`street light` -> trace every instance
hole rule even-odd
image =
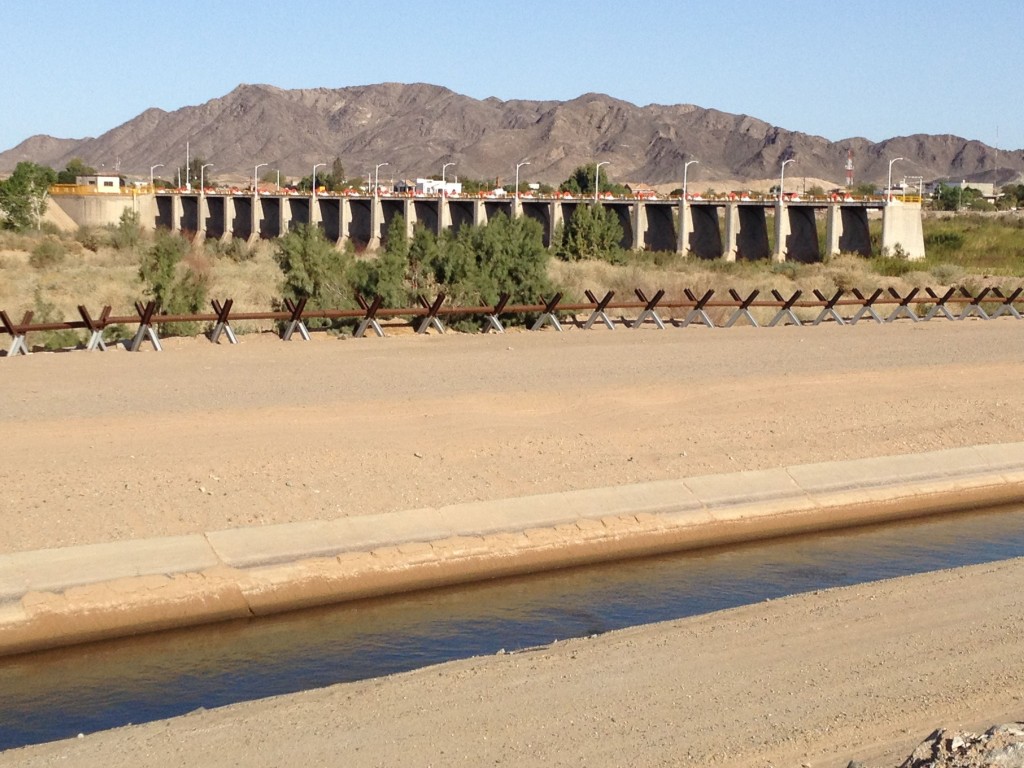
[[[441,179],[442,187],[442,192],[444,192],[445,188],[446,169],[451,166],[456,164],[453,162],[448,162],[443,164],[442,169]]]
[[[779,200],[780,206],[783,202],[784,186],[784,178],[785,168],[787,164],[795,161],[795,157],[782,161],[781,168],[779,190]]]
[[[682,191],[682,197],[685,204],[686,199],[687,199],[686,195],[687,191],[687,171],[689,166],[693,164],[697,164],[700,162],[696,160],[689,160],[684,163],[684,171]]]
[[[516,203],[518,204],[519,198],[519,169],[523,166],[529,165],[530,161],[524,160],[516,164],[514,198]]]
[[[600,185],[599,187],[599,180],[600,168],[601,166],[609,163],[611,161],[604,161],[596,163],[595,174],[595,187],[594,200],[595,204],[598,203]]]
[[[318,163],[313,166],[312,175],[312,199],[315,200],[316,198],[316,171],[318,167],[325,167],[327,163]]]
[[[204,173],[206,167],[213,167],[214,164],[210,163],[201,165],[200,182],[200,194],[205,194],[205,177]]]
[[[374,172],[374,196],[379,196],[379,187],[378,183],[379,175],[379,169],[382,167],[390,165],[386,162],[385,162],[376,165]]]
[[[888,174],[886,192],[886,203],[891,202],[891,189],[892,167],[895,162],[904,160],[903,156],[891,159],[888,164]]]
[[[150,167],[150,192],[153,193],[154,181],[154,173],[155,169],[159,168],[164,167],[164,164],[157,164]]]
[[[258,198],[258,172],[259,168],[264,167],[268,165],[268,163],[262,163],[256,165],[254,169],[254,183],[253,181],[254,198]]]

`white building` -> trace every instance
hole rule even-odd
[[[443,181],[423,178],[417,178],[415,182],[414,190],[416,194],[441,196],[442,194],[447,197],[461,195],[462,191],[462,186],[460,182]]]
[[[95,175],[76,176],[76,185],[93,187],[97,193],[106,193],[119,194],[121,191],[121,178],[117,175],[104,175],[99,174]]]

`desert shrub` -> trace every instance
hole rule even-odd
[[[917,269],[914,263],[899,254],[900,249],[897,245],[897,252],[894,256],[885,255],[874,257],[869,262],[871,270],[880,275],[890,277],[901,277]]]
[[[326,309],[352,306],[353,302],[347,274],[352,260],[352,250],[340,251],[329,242],[320,228],[315,226],[302,225],[295,228],[277,241],[274,257],[284,276],[281,291],[283,298],[297,300],[305,298],[310,309]],[[310,323],[315,327],[326,325],[325,320]]]
[[[236,238],[225,241],[213,239],[204,240],[204,247],[208,253],[218,257],[223,257],[239,263],[249,261],[253,259],[255,254],[255,249],[249,246],[245,240]]]
[[[933,266],[930,271],[931,276],[940,283],[946,285],[952,285],[958,282],[964,276],[964,269],[959,265],[947,263],[941,263]]]
[[[78,346],[82,340],[80,332],[70,329],[34,332],[29,336],[34,346],[40,346],[49,350],[55,350]],[[53,322],[62,320],[58,313],[56,305],[45,298],[40,286],[36,286],[33,293],[34,322]]]
[[[503,215],[499,215],[482,227],[463,227],[454,239],[444,244],[437,276],[446,278],[437,281],[455,296],[462,298],[460,303],[490,305],[496,303],[501,293],[508,293],[512,303],[535,303],[554,290],[548,274],[549,251],[543,246],[541,225],[534,220],[524,217],[512,220]]]
[[[945,250],[958,251],[964,246],[964,235],[960,232],[949,230],[939,230],[927,234],[924,239],[926,249],[931,248],[941,248]]]
[[[800,274],[800,265],[794,262],[775,262],[771,264],[770,269],[771,274],[781,276],[793,281],[797,280]]]
[[[196,271],[183,262],[188,250],[188,243],[178,235],[162,231],[157,234],[152,245],[144,252],[139,269],[139,276],[146,287],[147,295],[156,300],[162,311],[171,314],[196,314],[206,305],[208,290],[208,279],[206,275]],[[193,335],[198,332],[198,324],[193,322],[164,324],[161,328],[165,334],[180,335]]]
[[[628,252],[624,255],[623,260],[628,263],[634,262],[644,264],[651,264],[659,268],[674,268],[686,263],[686,258],[674,251],[667,251],[661,250],[653,251],[641,250]]]
[[[623,230],[615,211],[600,205],[582,204],[577,206],[568,222],[559,233],[559,237],[554,243],[555,252],[561,258],[571,261],[583,259],[601,259],[614,263],[623,263],[624,254],[621,244]]]
[[[29,262],[32,267],[38,269],[49,269],[57,266],[65,260],[66,252],[63,243],[57,238],[51,235],[44,238],[37,243],[30,253]]]
[[[135,248],[140,242],[142,231],[140,224],[140,214],[132,209],[125,207],[119,219],[118,225],[112,231],[112,244],[119,250],[130,250]]]
[[[110,245],[111,240],[109,234],[105,229],[96,227],[80,227],[75,234],[75,238],[84,248],[95,253],[105,246]]]
[[[385,306],[392,307],[400,307],[407,306],[410,296],[406,286],[406,273],[409,267],[409,242],[406,233],[406,221],[401,215],[395,215],[389,225],[385,245],[376,258],[357,262],[351,268],[350,279],[353,290],[367,297],[380,296]]]

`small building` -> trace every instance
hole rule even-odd
[[[462,195],[462,184],[459,182],[445,181],[443,182],[435,179],[417,178],[413,184],[407,180],[403,182],[404,190],[399,189],[396,185],[396,191],[403,191],[412,192],[418,195],[438,196],[442,195],[446,197]]]
[[[85,175],[76,177],[76,185],[93,188],[96,193],[120,194],[122,190],[122,181],[120,176],[116,175],[109,175],[98,174],[94,175]]]
[[[647,184],[642,182],[633,182],[625,184],[627,189],[633,197],[641,199],[651,199],[657,197],[657,192],[654,188]]]

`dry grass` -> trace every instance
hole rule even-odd
[[[917,264],[841,255],[818,264],[733,263],[682,258],[669,254],[640,254],[621,266],[599,261],[567,263],[552,259],[550,271],[553,280],[565,294],[565,301],[583,301],[585,288],[601,295],[612,289],[619,300],[633,300],[635,287],[650,295],[664,288],[667,301],[682,299],[687,288],[699,295],[711,289],[724,298],[731,287],[744,296],[757,289],[766,298],[774,288],[786,297],[799,290],[809,297],[814,288],[827,295],[856,288],[865,292],[892,287],[902,293],[917,285],[941,289],[960,284],[972,290],[991,284],[1011,290],[1022,282],[987,263],[979,269],[975,259],[968,257],[961,263],[947,253]],[[25,311],[46,309],[54,318],[77,319],[77,305],[82,303],[96,315],[104,305],[112,306],[114,314],[131,314],[133,303],[146,295],[137,273],[141,250],[117,250],[107,242],[90,251],[72,234],[59,236],[67,255],[60,264],[39,270],[30,265],[29,255],[45,235],[0,232],[0,308],[17,318]],[[194,247],[186,259],[187,266],[208,277],[210,298],[233,298],[237,311],[269,309],[279,296],[283,276],[273,258],[274,244],[265,242],[243,250],[243,258],[232,258],[211,245]],[[975,222],[966,223],[993,248],[1010,248],[1012,258],[1017,258],[1021,228],[1015,225],[1001,235]],[[269,322],[239,322],[235,330],[243,333],[269,329]],[[716,322],[723,322],[732,311],[721,307],[708,312]],[[767,309],[755,313],[760,321],[771,316]],[[809,319],[816,309],[797,313]],[[137,248],[146,248],[145,239]],[[685,311],[675,310],[676,318]]]

